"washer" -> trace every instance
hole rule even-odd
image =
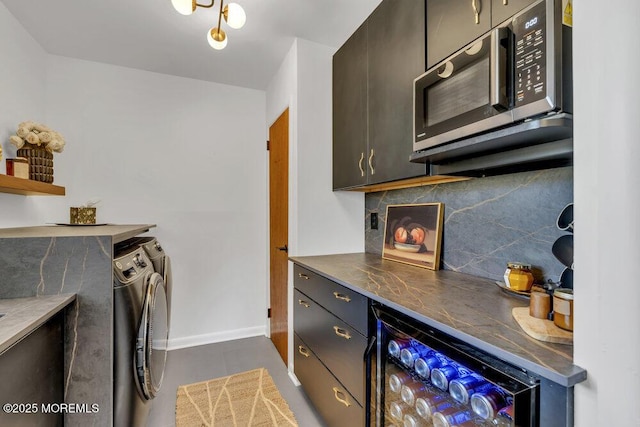
[[[134,242],[128,241],[115,247],[114,267],[114,427],[145,427],[147,421],[152,399],[156,396],[162,384],[167,355],[168,329],[168,307],[164,281],[161,275],[154,270],[152,262],[143,248]]]
[[[171,261],[169,256],[165,252],[160,244],[155,237],[142,237],[136,240],[136,244],[142,247],[151,261],[154,267],[154,270],[162,276],[164,282],[167,299],[168,320],[169,330],[170,328],[172,284]]]

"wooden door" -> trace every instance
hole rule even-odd
[[[288,294],[287,289],[288,273],[288,156],[289,114],[287,108],[269,128],[269,198],[270,236],[269,240],[270,254],[270,337],[284,362],[288,365]]]

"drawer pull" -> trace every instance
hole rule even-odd
[[[303,300],[299,299],[299,305],[301,305],[305,307],[305,308],[309,308],[310,306],[311,305],[307,302]]]
[[[308,350],[304,347],[301,345],[299,345],[298,348],[299,353],[305,357],[309,358],[308,357],[310,356]]]
[[[347,407],[351,407],[351,403],[347,400],[346,394],[336,387],[333,387],[334,395],[335,399],[339,402],[343,404]]]
[[[348,340],[351,339],[351,334],[350,336],[349,331],[346,330],[337,326],[332,327],[334,328],[335,334],[343,338]]]
[[[307,280],[311,279],[309,277],[309,276],[303,273],[300,273],[298,274],[299,278]]]
[[[350,302],[351,300],[351,298],[347,295],[342,294],[336,291],[337,292],[333,292],[333,296],[334,295],[336,299],[338,299],[342,300],[346,302]]]

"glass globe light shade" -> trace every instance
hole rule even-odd
[[[207,34],[207,40],[211,47],[217,50],[221,50],[225,48],[227,44],[227,40],[226,35],[224,31],[215,27],[210,29],[210,30]]]
[[[191,15],[195,11],[196,7],[196,0],[171,0],[173,7],[180,13],[184,15]]]
[[[235,3],[228,3],[224,8],[224,16],[225,20],[230,27],[236,29],[242,28],[246,22],[246,14],[243,8],[239,4]]]

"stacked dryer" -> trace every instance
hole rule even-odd
[[[153,399],[161,388],[166,363],[171,292],[171,273],[170,260],[155,237],[132,238],[115,246],[114,251],[114,389],[114,427],[145,427]]]

